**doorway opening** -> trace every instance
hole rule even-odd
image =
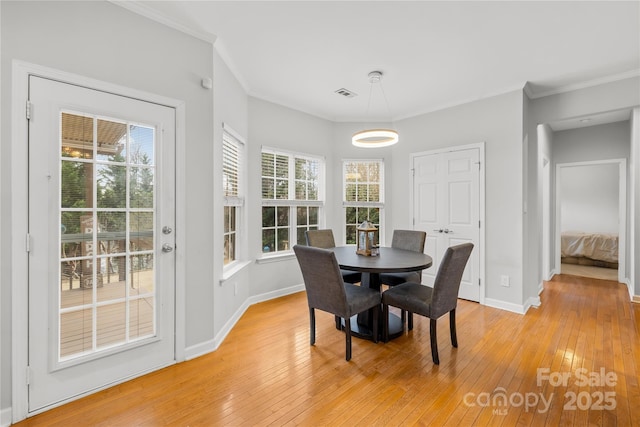
[[[598,161],[556,164],[556,269],[563,274],[569,274],[624,282],[626,235],[626,159],[615,159]]]

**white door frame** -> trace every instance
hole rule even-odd
[[[28,255],[26,250],[28,226],[28,124],[26,113],[28,94],[28,80],[30,75],[36,75],[41,77],[159,104],[174,108],[176,112],[176,230],[185,229],[185,181],[185,105],[183,101],[141,91],[102,81],[21,61],[12,61],[12,89],[11,202],[12,293],[12,423],[18,422],[38,412],[28,413],[28,404]],[[183,253],[176,250],[175,336],[175,357],[178,362],[185,359],[185,261]],[[184,233],[177,232],[176,237],[176,248],[185,248]]]
[[[618,220],[619,222],[618,235],[619,240],[618,245],[618,282],[627,284],[630,295],[633,295],[632,290],[632,284],[625,278],[626,266],[627,196],[627,159],[608,159],[602,160],[567,163],[560,163],[556,164],[555,179],[555,203],[556,207],[555,212],[555,264],[554,268],[556,272],[561,272],[561,226],[560,221],[562,197],[560,187],[560,183],[561,169],[570,167],[609,164],[617,164],[619,172],[619,193]]]
[[[547,156],[543,154],[542,161],[542,242],[542,281],[549,281],[557,271],[551,264],[551,251],[552,245],[555,246],[551,239],[551,209],[550,205],[551,199],[551,163]]]
[[[479,270],[480,288],[479,303],[484,306],[485,302],[485,228],[485,141],[477,143],[455,146],[413,153],[410,154],[409,165],[409,170],[413,169],[414,160],[416,157],[473,149],[479,149],[480,172],[479,177],[479,218],[480,222],[478,247],[479,251]],[[409,219],[408,217],[409,224],[413,224],[414,200],[413,185],[410,195]]]

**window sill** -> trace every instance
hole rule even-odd
[[[267,255],[263,254],[256,259],[256,262],[259,264],[269,263],[295,259],[295,253],[292,251],[285,251],[280,253],[272,254]]]
[[[230,279],[242,270],[252,262],[250,261],[237,261],[233,263],[227,268],[223,269],[223,273],[221,278],[219,282],[220,286],[222,286],[224,282]]]

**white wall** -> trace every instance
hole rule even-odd
[[[552,150],[553,164],[576,162],[583,162],[608,159],[629,159],[630,153],[630,131],[629,120],[612,123],[554,132]]]
[[[607,233],[618,234],[619,210],[619,168],[617,164],[595,164],[591,165],[580,165],[561,168],[558,180],[561,197],[560,212],[560,232],[577,231],[589,233]]]
[[[333,123],[254,98],[250,98],[249,111],[251,151],[249,170],[259,172],[259,150],[261,145],[327,155],[327,192],[338,196],[326,199],[327,227],[332,228],[340,240],[342,215],[341,196],[341,160],[346,159],[383,159],[385,163],[386,202],[385,215],[385,240],[390,241],[393,228],[411,228],[411,215],[408,211],[411,185],[410,154],[450,146],[486,142],[486,231],[486,295],[490,304],[523,307],[523,239],[522,214],[523,196],[522,165],[522,93],[517,91],[449,109],[418,116],[394,123],[400,134],[401,142],[394,146],[373,150],[355,148],[351,144],[351,135],[362,126],[357,123]],[[295,260],[286,260],[273,263],[258,264],[251,267],[251,294],[255,295],[302,283]],[[259,187],[260,183],[257,174],[255,179],[251,178],[250,201],[251,211],[256,213],[254,218],[250,218],[250,242],[260,242]],[[504,273],[512,278],[511,288],[499,287],[499,278]],[[256,243],[254,250],[258,254],[261,250]],[[265,276],[271,279],[265,283]]]
[[[250,151],[253,144],[249,137],[249,130],[248,109],[249,99],[244,89],[218,54],[214,51],[214,65],[213,88],[214,98],[213,131],[214,135],[213,154],[213,196],[216,203],[211,216],[214,225],[211,242],[223,242],[223,211],[221,203],[217,202],[223,200],[223,195],[221,179],[222,175],[222,152],[223,124],[232,128],[238,135],[244,139],[246,154]],[[249,284],[249,273],[247,268],[241,270],[224,282],[219,281],[223,275],[223,257],[219,245],[214,247],[214,255],[212,260],[214,273],[213,278],[214,293],[213,300],[213,309],[210,313],[213,318],[214,336],[217,338],[229,331],[225,328],[236,313],[240,311],[243,305],[250,295]],[[254,255],[253,250],[248,247],[249,241],[247,232],[239,236],[239,250],[238,257],[241,262],[251,260]],[[192,353],[198,354],[219,346],[220,339],[209,345],[197,344],[199,348]],[[245,209],[245,216],[242,220],[243,225],[248,224],[249,211]]]
[[[214,333],[212,320],[213,302],[213,263],[215,247],[211,245],[213,199],[212,132],[213,92],[200,87],[200,78],[213,76],[213,49],[212,45],[139,16],[109,2],[0,2],[1,16],[2,117],[0,185],[2,196],[0,257],[1,267],[0,287],[1,313],[0,349],[1,359],[0,409],[11,407],[11,294],[12,260],[11,245],[12,226],[11,215],[12,173],[11,154],[12,60],[19,60],[76,74],[184,101],[186,106],[186,165],[177,165],[185,174],[186,188],[179,188],[186,198],[186,230],[175,230],[184,235],[188,246],[179,249],[186,260],[186,277],[178,281],[177,286],[185,290],[187,307],[185,336],[187,346],[211,339]]]
[[[485,142],[486,164],[482,166],[486,179],[486,244],[485,249],[486,271],[485,283],[486,303],[499,306],[522,307],[523,301],[523,144],[523,95],[521,91],[514,91],[506,94],[422,115],[396,123],[401,140],[394,148],[389,164],[392,178],[387,180],[388,230],[410,226],[409,200],[411,185],[410,154],[452,146]],[[510,275],[512,285],[508,288],[500,286],[500,275]]]
[[[261,147],[265,146],[326,157],[326,180],[327,188],[333,188],[334,180],[340,178],[331,172],[340,169],[330,154],[333,140],[333,123],[322,119],[266,101],[249,97],[249,136],[250,144],[248,164],[249,170],[249,183],[247,208],[249,213],[249,256],[255,258],[260,258],[262,253],[261,241]],[[283,290],[303,283],[301,273],[295,257],[291,256],[275,261],[253,263],[250,268],[248,285],[250,295],[276,294]],[[331,212],[335,203],[341,202],[327,191],[326,210]]]

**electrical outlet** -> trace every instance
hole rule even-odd
[[[505,287],[509,287],[510,285],[510,279],[508,275],[501,275],[501,286]]]

